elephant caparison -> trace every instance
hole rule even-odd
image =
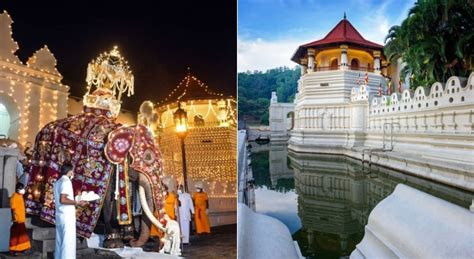
[[[90,203],[86,206],[78,208],[76,213],[77,223],[77,235],[88,238],[94,232],[107,235],[103,246],[110,248],[123,246],[128,240],[132,246],[143,246],[149,238],[151,224],[156,225],[159,229],[164,230],[160,220],[155,217],[152,212],[161,209],[163,204],[161,199],[162,185],[161,179],[163,167],[160,153],[149,130],[144,125],[128,126],[123,126],[117,123],[108,110],[96,108],[84,107],[84,112],[70,117],[52,122],[43,127],[36,137],[30,170],[30,179],[27,186],[26,203],[27,213],[52,224],[55,222],[55,205],[53,195],[53,186],[58,177],[61,166],[66,161],[74,166],[75,175],[72,181],[75,195],[85,192],[93,191],[100,196],[99,200]],[[131,212],[131,205],[133,201],[133,195],[129,195],[129,183],[138,186],[139,200],[143,210],[138,233],[135,238],[133,228],[133,216]]]

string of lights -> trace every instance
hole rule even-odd
[[[214,92],[208,89],[208,86],[196,77],[194,75],[193,77],[190,73],[184,77],[180,82],[170,93],[166,98],[161,101],[157,102],[158,107],[159,106],[170,101],[171,100],[175,100],[177,101],[182,99],[186,94],[189,88],[193,86],[195,84],[191,84],[191,82],[195,82],[197,86],[201,88],[205,93],[211,96],[220,97],[224,97],[224,94]],[[177,90],[181,90],[179,89],[183,88],[183,92],[181,93]]]
[[[187,175],[192,181],[202,182],[205,186],[206,191],[211,198],[235,198],[236,164],[236,122],[236,102],[234,98],[210,91],[204,83],[192,75],[188,74],[165,99],[158,103],[158,111],[162,130],[159,135],[159,142],[164,158],[165,174],[180,179],[183,174],[180,144],[181,140],[177,135],[175,129],[174,113],[180,101],[181,108],[185,110],[188,125],[187,136],[184,140],[186,149],[186,159]],[[197,93],[198,99],[190,96],[192,86],[194,90],[202,91]]]
[[[14,112],[10,116],[17,116],[11,126],[18,127],[17,140],[24,145],[28,141],[32,142],[33,133],[49,122],[57,119],[60,113],[67,114],[64,110],[59,111],[58,108],[63,102],[59,97],[67,96],[69,87],[61,83],[62,77],[56,68],[57,62],[47,45],[33,53],[25,64],[14,54],[19,48],[17,43],[12,36],[12,29],[11,25],[13,22],[10,16],[7,12],[2,12],[0,18],[4,21],[0,30],[1,35],[3,52],[0,53],[0,81],[5,87],[0,92],[8,95],[9,109]]]

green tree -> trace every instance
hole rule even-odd
[[[279,67],[262,72],[260,71],[238,73],[238,108],[239,118],[243,118],[244,115],[252,117],[261,124],[265,124],[268,125],[269,109],[271,94],[272,90],[277,92],[279,102],[292,102],[296,93],[297,85],[297,81],[300,75],[299,68],[296,67],[292,69],[285,67]]]
[[[398,26],[391,27],[385,40],[386,44],[384,51],[388,59],[393,62],[400,57],[407,65],[400,76],[404,77],[409,71],[413,74],[411,87],[428,86],[437,81],[444,82],[451,76],[468,76],[474,65],[474,6],[472,0],[419,0],[410,10],[407,18]]]

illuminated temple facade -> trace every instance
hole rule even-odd
[[[14,22],[6,11],[0,14],[0,129],[0,133],[5,136],[22,144],[29,142],[33,143],[37,132],[47,123],[54,120],[67,117],[67,109],[60,109],[57,107],[67,107],[67,101],[69,93],[69,87],[61,83],[62,77],[56,68],[56,59],[46,45],[37,51],[24,63],[19,59],[15,53],[19,49],[18,44],[12,39],[12,31],[11,24]]]
[[[188,124],[188,134],[185,140],[185,150],[189,192],[192,194],[195,190],[195,185],[201,185],[209,197],[209,213],[211,225],[236,224],[236,137],[236,100],[232,97],[227,97],[221,94],[211,92],[206,85],[193,75],[188,74],[180,83],[167,99],[157,104],[161,122],[159,137],[160,148],[165,162],[165,174],[176,178],[182,184],[182,157],[180,141],[176,133],[173,115],[178,107],[178,99],[182,108],[187,112]]]
[[[24,64],[15,53],[18,51],[19,47],[12,37],[12,20],[9,14],[5,11],[0,14],[0,135],[23,145],[28,142],[33,143],[37,134],[41,128],[49,122],[68,117],[82,112],[82,98],[73,97],[69,95],[69,87],[61,82],[63,77],[56,68],[57,61],[52,53],[46,45],[34,53]],[[122,110],[118,116],[117,122],[130,125],[136,124],[136,113]]]

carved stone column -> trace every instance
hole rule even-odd
[[[307,67],[308,69],[307,63],[308,65],[308,60],[305,58],[301,58],[300,63],[301,63],[300,67],[301,75],[302,76],[307,73]]]
[[[341,50],[341,62],[340,69],[343,70],[347,70],[348,68],[348,63],[347,52],[348,46],[346,45],[342,45],[340,46]]]
[[[380,63],[381,52],[379,51],[375,51],[373,52],[374,60],[374,73],[380,74],[381,72],[381,61]]]
[[[309,72],[313,72],[315,68],[315,53],[316,53],[315,49],[311,48],[310,47],[307,51],[308,57],[308,68]]]

